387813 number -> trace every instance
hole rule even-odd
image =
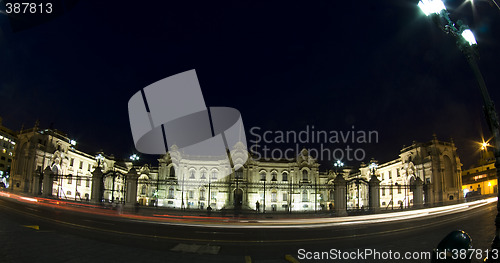
[[[26,2],[22,3],[16,3],[8,2],[4,5],[6,5],[6,11],[4,11],[8,14],[29,14],[27,13],[36,14],[41,14],[45,13],[49,14],[52,13],[53,9],[53,4],[51,3],[30,3]]]
[[[470,248],[472,249],[454,249],[450,252],[452,252],[452,258],[453,260],[460,259],[476,259],[480,260],[484,258],[484,257],[490,259],[496,260],[499,259],[499,252],[497,249],[487,250],[489,249],[484,250],[480,249],[474,249]]]

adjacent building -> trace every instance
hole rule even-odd
[[[39,194],[41,190],[41,185],[34,182],[41,182],[44,175],[44,170],[49,169],[54,176],[52,191],[51,195],[59,198],[79,200],[89,200],[92,188],[92,173],[99,164],[105,176],[103,195],[103,200],[124,200],[124,177],[132,163],[119,162],[112,156],[107,156],[102,153],[95,155],[88,154],[76,149],[76,141],[70,139],[64,133],[54,129],[39,129],[37,124],[33,128],[20,131],[14,153],[14,161],[12,167],[10,185],[13,190]]]
[[[483,146],[481,150],[481,156],[477,164],[469,169],[463,171],[462,182],[463,180],[462,189],[464,197],[467,193],[472,192],[471,194],[481,195],[496,194],[498,190],[497,184],[498,186],[495,164],[495,159],[493,151],[488,151],[487,147]]]
[[[2,119],[0,116],[0,185],[5,187],[9,187],[9,180],[10,176],[14,150],[17,140],[17,133],[9,129],[2,124]]]

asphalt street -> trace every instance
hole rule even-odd
[[[17,202],[4,198],[0,198],[0,262],[190,262],[249,262],[287,262],[284,256],[288,254],[303,262],[334,262],[331,258],[321,260],[315,259],[308,260],[302,259],[306,253],[338,251],[354,251],[368,249],[380,252],[430,252],[449,231],[460,229],[466,231],[473,239],[474,248],[486,250],[489,246],[494,234],[494,218],[496,214],[496,202],[474,208],[465,212],[435,215],[431,214],[423,218],[365,224],[350,224],[330,226],[312,226],[294,227],[258,228],[258,221],[248,220],[236,227],[224,218],[212,220],[194,225],[183,226],[181,221],[175,224],[143,220],[139,217],[111,216],[105,213],[86,213]],[[341,262],[378,262],[370,259],[342,260]],[[407,260],[407,262],[431,262],[428,260]],[[214,228],[213,223],[228,226]]]

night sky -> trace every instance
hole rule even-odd
[[[416,0],[387,0],[380,1],[207,1],[80,1],[70,12],[41,25],[15,33],[6,14],[0,14],[0,112],[4,125],[12,129],[31,128],[38,118],[43,129],[52,125],[77,140],[79,149],[92,153],[101,149],[120,158],[125,158],[135,152],[128,117],[128,99],[140,89],[163,78],[192,69],[196,70],[207,106],[232,106],[241,112],[249,141],[253,139],[248,130],[258,126],[263,130],[300,131],[313,124],[316,130],[335,131],[361,130],[379,132],[378,143],[350,146],[366,150],[366,162],[372,157],[382,162],[397,158],[401,147],[416,141],[430,141],[434,132],[442,140],[454,139],[466,169],[479,157],[476,142],[489,135],[482,111],[482,102],[476,80],[465,59],[456,46],[453,38],[439,30],[418,8]],[[480,59],[479,64],[493,100],[498,103],[500,80],[498,66],[500,59],[500,10],[489,0],[469,2],[447,0],[446,4],[453,20],[461,19],[471,27],[479,44]],[[345,148],[344,143],[324,147]],[[154,160],[156,156],[141,156],[147,160]],[[332,168],[327,163],[322,169]],[[358,162],[346,163],[356,166]]]

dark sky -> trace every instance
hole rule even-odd
[[[15,130],[31,127],[38,118],[43,129],[52,125],[78,141],[80,149],[91,153],[102,149],[107,153],[124,158],[134,151],[128,116],[127,104],[130,97],[142,88],[163,78],[191,69],[196,69],[207,106],[232,106],[241,112],[249,141],[253,138],[248,129],[259,126],[263,130],[301,131],[312,125],[318,130],[333,131],[363,130],[377,130],[379,135],[378,143],[349,145],[366,151],[366,161],[373,157],[383,162],[397,158],[400,148],[415,141],[429,141],[435,132],[441,141],[454,137],[465,169],[478,157],[474,142],[489,134],[484,119],[480,94],[473,74],[452,37],[441,32],[419,9],[416,0],[387,0],[380,1],[161,1],[80,1],[70,12],[47,23],[18,32],[13,32],[8,17],[0,13],[0,113],[5,125]],[[493,100],[498,102],[500,81],[499,66],[500,10],[488,0],[474,1],[474,9],[469,2],[448,0],[446,4],[453,19],[462,19],[475,32],[481,57],[479,63]],[[344,144],[324,145],[324,147],[345,148]]]

